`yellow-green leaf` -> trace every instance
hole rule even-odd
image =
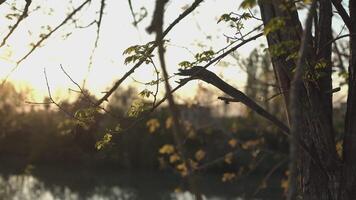
[[[175,149],[173,145],[169,144],[167,144],[163,145],[159,150],[159,153],[162,154],[170,154],[174,153]]]
[[[160,126],[160,124],[158,120],[156,119],[151,119],[147,121],[146,126],[148,127],[149,131],[149,133],[154,133]]]
[[[227,181],[231,182],[232,180],[236,178],[236,174],[234,173],[224,173],[222,177],[222,181],[225,182],[229,182]]]
[[[195,157],[197,161],[200,161],[205,158],[206,153],[204,152],[206,151],[204,151],[200,149],[201,150],[199,150],[195,153]]]

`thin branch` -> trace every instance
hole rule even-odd
[[[343,38],[352,36],[356,35],[356,33],[352,33],[354,34],[347,34],[336,37],[327,42],[324,46],[323,44],[323,48],[324,48],[332,43],[334,43],[338,40]]]
[[[289,90],[285,91],[280,90],[280,91],[272,95],[266,99],[265,98],[265,102],[267,102],[283,94],[288,93],[288,91]]]
[[[174,137],[178,152],[187,168],[188,181],[195,196],[196,200],[202,200],[202,196],[198,190],[195,183],[193,175],[193,167],[187,158],[187,154],[184,145],[184,139],[183,141],[184,134],[183,130],[185,130],[180,122],[180,115],[171,91],[171,87],[169,81],[169,76],[167,70],[164,56],[165,50],[163,45],[164,41],[163,40],[164,36],[163,31],[164,7],[168,0],[157,0],[153,18],[152,23],[147,29],[148,33],[156,32],[156,42],[158,45],[158,52],[163,76],[165,83],[165,87],[168,100],[169,109],[171,113],[173,120],[173,129]]]
[[[49,98],[49,102],[53,104],[59,108],[59,110],[60,110],[67,115],[72,118],[81,122],[85,122],[80,119],[76,117],[76,116],[69,112],[65,109],[58,103],[53,99],[51,91],[49,84],[48,78],[45,67],[44,69],[44,73],[47,89],[48,94]]]
[[[343,6],[342,6],[341,2],[343,1],[340,0],[331,0],[332,3],[338,12],[345,24],[351,33],[352,28],[351,25],[351,19],[350,17]]]
[[[200,73],[195,75],[195,79],[199,79],[213,85],[225,93],[234,98],[234,101],[239,101],[257,113],[263,117],[267,119],[275,125],[280,129],[287,135],[290,133],[288,126],[284,124],[284,123],[264,109],[253,100],[247,96],[242,92],[236,89],[222,80],[217,75],[212,72],[205,69],[203,67],[195,66],[195,67],[185,70],[180,70],[179,75],[192,77],[193,74],[197,73],[197,71],[201,71],[199,72]],[[182,79],[183,83],[186,80]]]
[[[28,11],[30,6],[32,2],[32,0],[26,0],[26,3],[23,11],[21,15],[18,19],[16,23],[11,27],[9,32],[3,39],[1,45],[0,43],[0,48],[4,46],[5,45],[7,40],[12,34],[18,26],[22,20],[26,18],[28,15]],[[2,1],[0,4],[3,3]]]
[[[216,62],[220,60],[228,55],[233,52],[237,50],[237,49],[251,41],[263,36],[263,33],[260,33],[238,44],[217,57],[213,59],[205,65],[204,64],[203,68],[207,68]],[[145,113],[145,115],[143,115],[136,120],[128,127],[124,130],[128,130],[135,126],[139,123],[146,119],[148,117],[163,103],[167,100],[167,95],[165,95],[162,99],[155,104],[155,106],[150,109],[149,112]],[[187,79],[183,82],[180,82],[179,85],[172,89],[171,92],[172,93],[176,92],[178,90],[186,84],[191,80],[193,80],[193,78],[189,79]],[[195,73],[194,76],[196,75]]]
[[[97,25],[96,37],[95,39],[94,46],[92,50],[89,58],[89,62],[87,72],[86,78],[85,76],[83,83],[83,89],[85,86],[85,84],[91,70],[93,63],[93,61],[96,49],[97,49],[99,40],[100,38],[100,33],[101,27],[104,11],[104,9],[106,5],[105,0],[101,0],[101,4],[99,14],[98,20],[96,21],[95,21]]]
[[[264,184],[265,184],[275,171],[279,168],[287,161],[289,160],[285,158],[283,159],[272,167],[270,171],[266,174],[257,188],[252,196],[256,196],[261,189]]]
[[[76,85],[76,87],[80,90],[78,91],[71,89],[69,90],[79,93],[84,96],[85,100],[89,103],[94,107],[96,107],[100,109],[106,113],[110,115],[114,118],[121,119],[121,118],[115,115],[110,111],[99,105],[100,106],[95,105],[95,103],[90,97],[84,89],[75,81],[74,80],[66,71],[63,67],[61,64],[60,67],[62,71],[72,83]]]
[[[237,50],[237,49],[251,41],[263,36],[263,33],[260,33],[240,43],[228,50],[223,53],[217,57],[213,59],[205,65],[204,64],[203,68],[207,68],[216,62],[220,60],[228,55],[233,52]],[[134,127],[138,124],[146,119],[163,103],[167,100],[167,93],[161,100],[156,103],[154,107],[153,107],[147,112],[146,112],[143,114],[136,120],[126,128],[123,131],[123,132],[129,130]],[[192,79],[184,81],[185,82],[180,82],[179,85],[172,89],[171,92],[172,94],[178,90],[191,80],[193,80],[193,77]]]
[[[129,71],[125,73],[123,77],[116,81],[110,90],[108,90],[102,98],[97,101],[96,105],[99,105],[108,100],[108,99],[121,84],[124,80],[125,80],[139,67],[144,63],[144,60],[140,60],[139,62],[132,67]],[[176,18],[167,28],[163,33],[163,38],[170,32],[172,28],[176,25],[193,11],[194,11],[203,0],[195,0],[192,5]],[[152,53],[153,51],[157,46],[157,44],[155,44],[148,50],[148,54]]]
[[[18,61],[17,60],[17,65],[18,65],[23,61],[37,49],[40,45],[54,33],[70,20],[75,14],[81,10],[84,6],[90,2],[91,2],[91,0],[87,0],[84,2],[78,7],[69,14],[61,23],[48,33],[41,37],[41,38],[37,43],[33,45],[30,51]]]
[[[337,42],[335,42],[334,45],[334,49],[339,62],[339,64],[337,65],[341,72],[341,73],[345,73],[347,72],[344,63],[339,47]]]
[[[128,2],[130,10],[132,16],[134,21],[133,24],[136,28],[138,23],[139,22],[137,22],[133,8],[132,3],[132,1],[130,0],[128,0]]]
[[[228,48],[233,45],[237,42],[241,41],[243,42],[245,37],[256,31],[260,30],[263,26],[261,23],[260,25],[254,28],[239,39],[236,39],[223,48],[216,52],[217,53],[223,52]]]
[[[42,36],[40,40],[35,44],[32,47],[28,53],[19,60],[16,63],[15,68],[14,66],[8,74],[7,74],[2,82],[0,87],[2,87],[6,82],[12,73],[17,70],[20,64],[27,58],[47,39],[60,28],[65,24],[78,12],[87,4],[90,2],[91,2],[91,0],[87,0],[83,3],[69,14],[60,24],[48,33]]]
[[[223,53],[215,58],[214,58],[201,68],[205,69],[207,68],[216,62],[220,60],[228,55],[233,52],[237,50],[237,49],[251,41],[255,40],[260,37],[263,36],[263,33],[260,33],[256,35],[251,37],[252,38],[247,39],[233,47]],[[182,82],[182,80],[179,84],[179,85],[172,89],[172,93],[176,92],[178,90],[190,81],[194,79],[194,77],[200,73],[200,70],[197,70],[191,77],[186,79]],[[156,105],[154,108],[155,109],[167,99],[167,96],[166,96],[160,100]]]
[[[90,27],[91,26],[98,23],[96,22],[98,21],[94,20],[93,21],[86,25],[77,25],[79,24],[75,23],[75,28],[81,29],[85,29]]]
[[[238,99],[225,97],[218,97],[218,99],[223,101],[227,104],[229,104],[231,102],[242,102]]]
[[[152,107],[154,107],[156,103],[157,99],[157,97],[159,90],[160,77],[159,73],[160,73],[154,62],[152,58],[151,57],[149,58],[155,71],[156,77],[156,81],[157,81],[156,85],[156,89],[154,94],[153,95],[154,99],[152,103]]]
[[[25,101],[26,104],[35,105],[48,105],[53,104],[52,100],[51,102],[39,102]]]

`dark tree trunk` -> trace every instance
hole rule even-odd
[[[327,0],[321,0],[319,6],[318,19],[317,24],[321,25],[316,30],[316,37],[307,44],[308,50],[304,64],[303,85],[301,91],[296,98],[301,112],[300,118],[292,120],[295,126],[299,126],[299,130],[297,138],[303,146],[299,151],[298,167],[301,180],[300,185],[303,198],[309,200],[338,199],[338,194],[340,179],[340,170],[341,162],[336,152],[332,121],[331,49],[331,45],[327,42],[331,40],[331,3]],[[303,33],[296,9],[294,4],[287,1],[260,1],[259,4],[263,21],[266,26],[273,18],[280,18],[285,20],[285,26],[281,29],[267,35],[268,44],[270,48],[275,45],[286,44],[292,41],[300,44]],[[291,48],[287,50],[285,54],[276,56],[272,55],[272,61],[278,83],[283,94],[287,107],[289,106],[290,91],[293,74],[293,70],[296,66],[296,61],[292,59],[288,59],[288,55],[294,53],[299,49],[299,45],[295,49]],[[318,62],[322,62],[324,67],[320,69],[316,67]],[[288,108],[288,114],[290,114],[290,109]],[[287,6],[280,6],[283,4]]]
[[[350,41],[350,53],[349,70],[348,85],[349,87],[347,103],[347,107],[345,123],[345,128],[343,156],[344,160],[343,175],[343,186],[345,190],[342,196],[346,199],[356,199],[356,34],[355,36],[356,30],[356,0],[350,0],[349,3],[351,24],[350,34],[351,32]]]

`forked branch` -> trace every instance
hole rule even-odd
[[[288,127],[281,121],[273,115],[271,114],[242,92],[233,87],[224,81],[212,72],[200,66],[196,66],[189,69],[181,69],[178,75],[189,76],[188,80],[192,78],[195,79],[199,79],[205,82],[209,83],[213,85],[225,93],[234,98],[233,102],[234,101],[238,101],[242,103],[263,117],[267,119],[288,135],[290,131]],[[182,82],[184,82],[188,79],[181,79]]]

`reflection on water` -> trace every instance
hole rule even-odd
[[[96,173],[83,171],[71,172],[67,172],[50,170],[41,174],[27,175],[13,175],[15,174],[0,175],[0,199],[9,200],[80,200],[84,199],[93,200],[136,200],[140,199],[157,200],[161,199],[176,200],[187,200],[194,199],[190,192],[174,192],[175,188],[183,188],[184,184],[179,178],[168,174],[152,173],[139,172],[139,173],[128,172],[119,174],[115,172]],[[214,177],[206,177],[200,180],[202,190],[204,194],[204,199],[215,200],[242,200],[240,191],[245,189],[232,184],[225,184],[218,180],[218,176]],[[262,199],[277,199],[275,197]]]

